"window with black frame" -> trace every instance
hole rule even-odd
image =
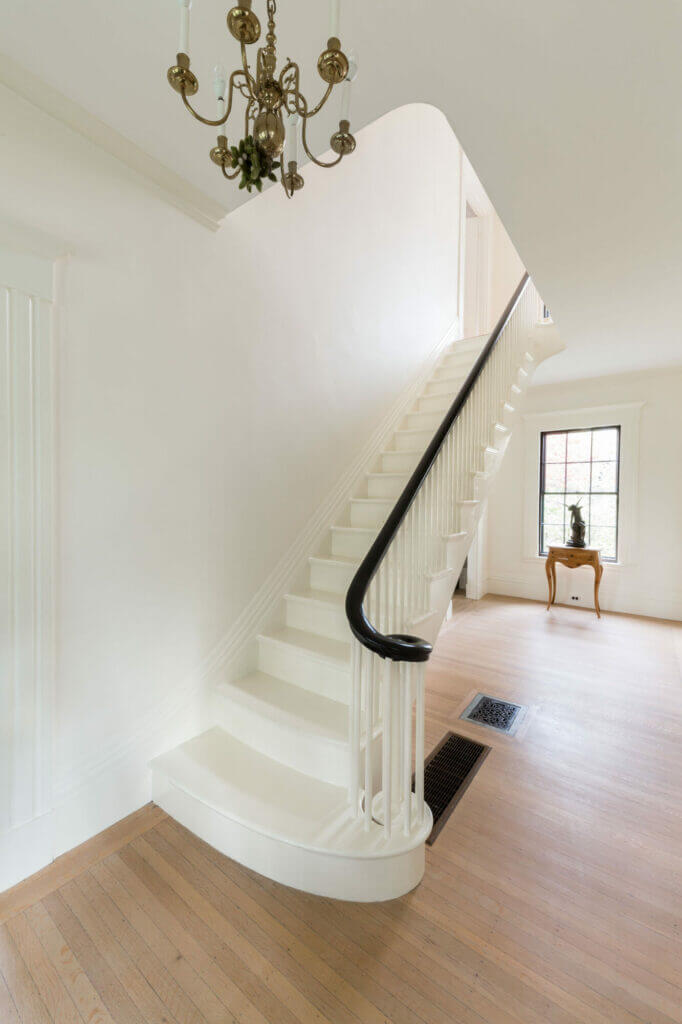
[[[618,513],[619,491],[620,426],[542,432],[541,436],[540,463],[539,554],[546,555],[550,545],[565,545],[570,535],[570,513],[567,506],[579,502],[586,525],[585,542],[587,546],[600,547],[603,560],[616,561],[618,556]]]

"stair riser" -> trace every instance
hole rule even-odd
[[[440,416],[441,422],[452,403],[450,396],[446,395],[437,395],[433,396],[426,396],[419,399],[419,412],[438,413]]]
[[[351,525],[355,527],[361,527],[374,528],[378,529],[382,526],[393,506],[393,502],[387,501],[379,504],[358,502],[354,501],[351,504]]]
[[[442,421],[443,417],[437,413],[421,412],[409,414],[406,418],[405,428],[410,430],[417,429],[428,430],[433,434]]]
[[[212,696],[212,706],[213,722],[242,742],[248,740],[249,745],[265,756],[295,770],[334,785],[345,786],[348,780],[348,746],[334,742],[297,727],[294,723],[284,723],[274,720],[270,715],[261,713],[257,706],[247,706],[215,691]]]
[[[321,561],[311,561],[310,570],[310,585],[313,589],[342,594],[346,593],[358,566],[328,563]]]
[[[364,532],[356,534],[349,532],[338,530],[332,530],[332,555],[354,558],[360,560],[364,557],[372,543],[374,537]]]
[[[469,359],[465,361],[460,361],[459,364],[452,366],[441,366],[434,372],[432,380],[443,380],[457,378],[464,381],[471,367],[472,363]]]
[[[412,453],[408,454],[400,452],[388,452],[381,455],[381,470],[388,473],[403,473],[408,477],[417,465],[419,456]]]
[[[474,351],[468,353],[445,355],[437,369],[445,371],[452,375],[459,372],[467,374],[474,363],[477,355]]]
[[[320,602],[299,600],[294,597],[286,596],[286,623],[289,627],[332,639],[350,643],[351,636],[343,605],[330,605]]]
[[[397,431],[394,436],[394,446],[397,451],[424,451],[433,436],[434,431],[426,430],[420,430],[418,431]]]
[[[347,704],[350,699],[350,688],[349,665],[339,666],[315,657],[303,648],[276,643],[264,637],[260,637],[258,643],[258,666],[259,670],[299,686],[314,693],[318,693],[325,697]]]
[[[387,498],[395,499],[401,494],[407,482],[408,478],[408,474],[402,474],[395,478],[388,475],[384,478],[380,476],[369,476],[367,482],[368,497]]]
[[[433,380],[426,385],[425,392],[425,396],[442,395],[449,395],[453,397],[458,393],[465,378],[462,379],[457,381],[449,380]]]

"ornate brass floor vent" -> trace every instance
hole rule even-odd
[[[424,793],[426,802],[432,811],[434,823],[432,831],[427,841],[429,846],[433,843],[466,790],[489,751],[489,747],[449,731],[426,760],[424,774]]]
[[[526,707],[510,702],[479,693],[460,716],[463,719],[510,735],[514,734],[520,724]]]

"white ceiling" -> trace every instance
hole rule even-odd
[[[423,0],[416,6],[400,0],[342,0],[342,39],[357,51],[360,67],[353,100],[353,127],[359,128],[396,106],[415,101],[433,103],[446,114],[557,321],[568,350],[541,369],[540,381],[682,364],[682,5],[678,0],[565,0],[561,4],[544,0]],[[177,0],[65,0],[52,4],[30,0],[3,0],[3,48],[10,57],[117,130],[228,209],[244,198],[207,160],[213,132],[191,121],[164,79],[177,47]],[[280,0],[278,27],[281,55],[301,60],[308,70],[303,83],[311,97],[321,90],[314,63],[328,31],[327,1]],[[191,60],[203,86],[195,100],[209,117],[214,115],[210,73],[217,57],[229,68],[236,64],[238,49],[224,27],[225,5],[217,0],[193,0]],[[329,113],[313,136],[318,152],[326,148],[336,111]],[[429,153],[414,152],[405,139],[405,159],[414,163],[415,181]],[[262,22],[264,2],[253,0]]]

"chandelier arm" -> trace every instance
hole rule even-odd
[[[308,111],[307,102],[300,90],[300,70],[297,63],[289,61],[282,70],[279,77],[279,83],[285,94],[285,105],[288,113],[296,113],[303,118],[312,118],[319,112],[327,101],[334,87],[333,83],[329,84],[318,104]],[[294,80],[291,87],[284,89],[284,79],[285,73],[294,70]],[[289,99],[293,99],[294,109],[289,106]]]
[[[333,83],[330,83],[327,88],[323,96],[316,106],[304,114],[304,118],[312,118],[320,111],[327,101],[334,87]]]
[[[230,115],[233,101],[234,81],[237,76],[243,75],[243,71],[239,69],[232,73],[229,80],[228,100],[227,101],[226,111],[222,118],[217,120],[206,119],[195,110],[187,98],[186,91],[183,85],[181,90],[181,94],[184,105],[188,109],[195,119],[206,125],[217,127],[224,125],[227,121]]]
[[[255,80],[249,69],[249,65],[247,55],[246,46],[244,42],[240,42],[243,72],[247,80],[250,93],[253,97],[255,85]]]
[[[326,163],[316,158],[308,148],[306,134],[306,127],[307,121],[305,116],[302,121],[301,138],[302,144],[305,152],[311,161],[318,166],[325,168],[330,168],[335,166],[343,159],[343,153],[339,154],[335,160],[329,163]]]
[[[294,190],[292,186],[291,193],[288,189],[286,183],[284,171],[284,163],[283,159],[281,163],[280,174],[280,180],[288,199],[292,199],[294,194]]]
[[[241,168],[237,168],[234,173],[228,174],[225,169],[225,165],[224,162],[221,166],[222,173],[225,178],[229,180],[235,179],[241,172]]]
[[[246,105],[245,114],[245,119],[244,123],[245,127],[244,137],[249,136],[249,121],[251,114],[255,101],[250,97]]]

